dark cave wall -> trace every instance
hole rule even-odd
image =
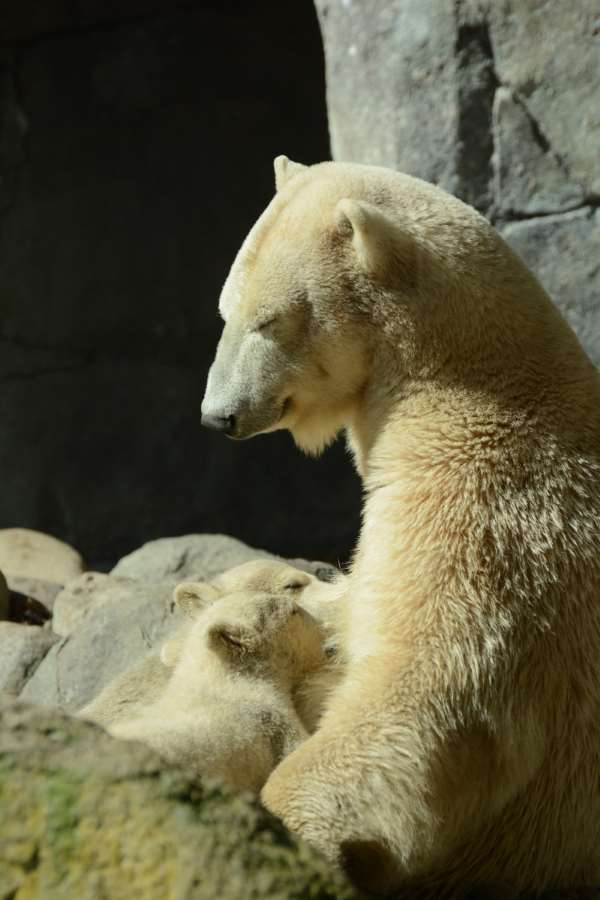
[[[3,476],[0,527],[23,526],[48,531],[75,544],[94,564],[106,564],[149,538],[187,532],[222,531],[282,554],[334,559],[347,557],[358,529],[359,485],[341,444],[317,462],[303,458],[283,433],[237,445],[201,429],[199,410],[206,375],[220,330],[216,304],[222,282],[243,237],[273,193],[272,158],[281,152],[308,163],[329,157],[322,51],[315,11],[302,0],[281,6],[272,2],[186,5],[151,3],[29,5],[13,5],[0,16],[0,465]]]

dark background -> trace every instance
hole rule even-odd
[[[272,160],[279,152],[309,164],[330,157],[325,102],[323,50],[315,11],[309,0],[179,4],[171,2],[61,2],[5,4],[0,15],[0,465],[2,476],[0,527],[23,526],[47,531],[75,545],[91,565],[106,566],[149,539],[190,532],[224,532],[283,555],[345,560],[359,529],[360,486],[341,442],[316,461],[303,458],[286,432],[236,444],[200,428],[200,400],[220,330],[216,307],[220,288],[243,237],[274,192]]]

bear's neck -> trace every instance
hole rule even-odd
[[[497,425],[504,434],[519,432],[521,442],[528,431],[571,433],[581,442],[588,431],[600,435],[599,403],[600,379],[569,328],[545,329],[539,320],[538,333],[526,351],[513,333],[496,337],[494,354],[472,342],[467,352],[445,356],[438,348],[460,346],[451,333],[427,351],[410,356],[401,342],[380,342],[373,357],[369,378],[346,426],[346,438],[359,474],[368,489],[371,472],[391,471],[390,464],[410,433],[418,434],[421,441],[420,454],[427,454],[427,444],[438,445],[440,432],[450,429],[456,437],[465,430],[469,434],[480,427]],[[557,346],[557,331],[563,342]]]

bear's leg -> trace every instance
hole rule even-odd
[[[402,753],[394,759],[390,757],[390,747],[382,746],[368,728],[338,729],[326,725],[280,763],[270,776],[262,792],[262,800],[268,809],[283,820],[287,827],[317,848],[332,861],[342,866],[359,886],[374,892],[385,892],[410,878],[410,865],[423,848],[431,844],[433,822],[426,807],[419,769],[411,760],[402,773]]]

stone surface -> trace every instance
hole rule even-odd
[[[7,576],[17,576],[25,578],[33,578],[63,584],[78,576],[83,570],[83,562],[79,553],[70,546],[48,534],[28,529],[16,528],[0,529],[0,565]]]
[[[182,614],[171,606],[172,583],[152,584],[88,572],[55,603],[55,625],[67,631],[74,630],[54,645],[25,687],[21,695],[26,700],[71,711],[78,710],[101,691],[107,683],[118,676],[166,637],[183,619]],[[73,593],[80,588],[81,594]]]
[[[600,364],[600,274],[596,211],[600,202],[600,39],[600,18],[597,0],[584,0],[576,4],[551,0],[460,0],[454,4],[425,0],[341,0],[315,0],[325,44],[328,110],[334,158],[389,166],[437,183],[487,214],[530,264],[572,324],[596,364]],[[520,220],[549,215],[561,217],[544,223],[540,218],[522,225]]]
[[[56,597],[62,589],[62,585],[55,582],[26,577],[10,575],[8,578],[8,585],[11,590],[33,599],[43,604],[48,611],[52,611]]]
[[[186,775],[168,766],[141,744],[114,740],[93,725],[23,704],[0,706],[0,897],[18,900],[132,900],[244,900],[350,900],[354,892],[313,851],[297,842],[249,796],[235,796],[213,781],[194,785]]]
[[[276,558],[262,550],[251,548],[237,539],[224,535],[205,534],[207,535],[187,535],[170,538],[163,538],[149,542],[121,559],[110,573],[115,576],[138,579],[151,582],[171,580],[175,583],[187,580],[207,581],[224,571],[237,565],[259,558]]]
[[[507,218],[517,215],[533,216],[558,212],[585,204],[585,194],[582,186],[570,180],[566,165],[558,154],[552,150],[538,131],[538,127],[525,103],[506,87],[499,87],[495,93],[493,112],[493,124],[495,140],[494,171],[495,175],[494,192],[494,214]]]
[[[0,620],[8,619],[9,611],[9,591],[6,579],[2,572],[0,570]]]
[[[208,581],[228,569],[257,558],[272,559],[281,558],[262,550],[254,548],[226,535],[194,534],[170,538],[163,538],[148,543],[121,559],[112,571],[112,575],[152,582],[172,580],[174,584],[186,580]],[[322,563],[296,558],[288,560],[292,565],[316,575],[323,581],[329,580],[335,571],[335,567]]]
[[[455,64],[454,56],[455,34],[452,6],[433,0],[394,0],[384,3],[374,0],[355,2],[334,2],[330,0],[315,0],[325,46],[328,114],[333,158],[398,168],[452,188],[454,183],[453,162],[457,123],[454,76]]]
[[[587,352],[596,363],[600,363],[600,210],[585,209],[561,215],[538,218],[506,225],[501,230],[505,239],[524,259],[527,264],[536,272],[542,283],[577,333]]]
[[[52,628],[56,634],[65,637],[71,634],[79,626],[83,625],[89,614],[93,611],[97,612],[105,605],[112,607],[116,603],[130,604],[132,600],[129,590],[132,586],[129,581],[125,581],[110,577],[103,573],[88,572],[71,582],[56,598],[53,610]]]
[[[274,193],[273,158],[282,152],[309,162],[329,157],[321,43],[315,11],[307,0],[288,0],[283,16],[278,0],[197,4],[166,0],[75,3],[25,0],[0,11],[8,21],[0,52],[0,275],[2,286],[0,338],[0,465],[4,487],[0,526],[24,525],[51,532],[77,546],[93,569],[108,569],[130,548],[161,535],[203,531],[228,533],[281,554],[346,560],[359,530],[360,485],[341,445],[318,462],[302,458],[286,434],[236,445],[200,427],[200,401],[220,330],[216,301],[227,271],[248,229]],[[6,34],[28,39],[7,43]]]
[[[524,98],[539,133],[551,151],[559,157],[568,176],[574,184],[581,185],[586,195],[600,196],[600,108],[598,104],[598,91],[600,83],[600,13],[597,0],[580,0],[575,4],[562,0],[511,0],[505,4],[489,1],[485,4],[493,41],[495,65],[499,80]]]
[[[35,671],[58,638],[49,629],[36,626],[19,624],[12,622],[0,622],[0,693],[18,694]]]

